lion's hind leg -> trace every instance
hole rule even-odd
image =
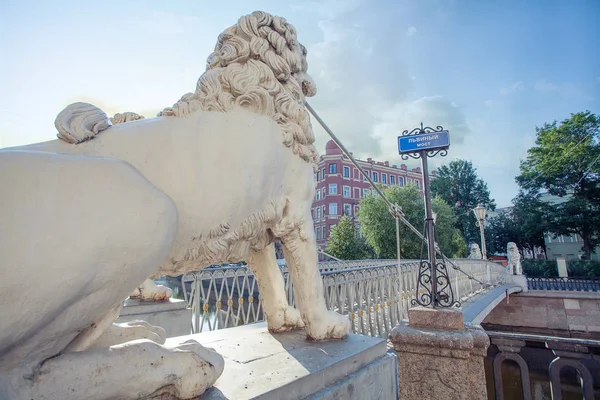
[[[350,321],[348,317],[327,309],[325,302],[322,280],[318,266],[318,260],[316,242],[309,212],[305,217],[300,219],[296,225],[296,229],[281,237],[284,248],[284,254],[294,286],[295,301],[305,323],[307,336],[312,339],[319,340],[346,337],[350,329]]]
[[[267,325],[270,332],[279,332],[302,328],[304,327],[304,323],[298,310],[288,304],[283,276],[279,268],[275,255],[274,245],[272,244],[261,251],[253,253],[248,257],[247,262],[249,267],[258,281],[259,291],[263,311],[266,317]]]

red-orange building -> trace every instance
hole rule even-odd
[[[362,197],[371,193],[371,188],[369,182],[361,176],[360,172],[342,152],[332,139],[326,145],[325,154],[320,157],[319,170],[316,174],[316,192],[312,207],[312,213],[318,247],[324,250],[331,230],[342,216],[346,215],[350,218],[355,218],[359,202]],[[379,162],[369,158],[365,160],[357,160],[359,164],[371,178],[375,182],[383,184],[384,186],[414,184],[422,189],[422,177],[421,168],[408,169],[405,164],[398,165],[390,165],[388,161]]]

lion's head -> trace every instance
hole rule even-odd
[[[268,116],[281,126],[284,136],[283,144],[292,148],[294,153],[317,167],[318,154],[314,146],[314,137],[308,113],[304,107],[304,98],[316,94],[316,85],[307,73],[306,49],[297,40],[295,28],[283,18],[274,16],[264,12],[255,12],[239,18],[238,23],[226,29],[219,37],[214,51],[207,59],[207,71],[199,78],[195,93],[188,93],[175,105],[162,111],[159,115],[174,116],[184,116],[200,110],[226,112],[239,108],[247,109]]]

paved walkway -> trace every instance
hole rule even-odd
[[[464,317],[464,322],[470,324],[480,324],[491,311],[503,300],[512,293],[520,293],[523,289],[518,285],[510,283],[497,287],[475,296],[470,299],[462,305],[462,309]]]

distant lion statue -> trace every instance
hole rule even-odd
[[[507,258],[508,262],[507,267],[509,274],[514,275],[522,275],[521,256],[518,249],[517,245],[513,242],[509,242],[507,245]]]
[[[314,172],[318,158],[309,116],[303,105],[305,96],[314,96],[317,87],[307,73],[306,50],[297,40],[295,28],[284,19],[260,11],[241,17],[236,24],[222,33],[195,90],[152,119],[128,112],[110,118],[95,106],[84,103],[70,104],[55,119],[59,139],[0,151],[0,249],[2,253],[0,288],[0,399],[86,399],[194,398],[213,385],[224,369],[223,357],[192,340],[166,347],[164,330],[144,323],[114,324],[124,299],[149,278],[184,273],[211,265],[245,260],[257,279],[269,331],[276,332],[305,327],[308,339],[345,338],[350,328],[349,318],[326,309],[310,208],[315,193]],[[275,257],[274,242],[280,239],[294,287],[297,309],[288,305],[283,278]]]
[[[469,259],[483,259],[482,253],[478,244],[476,243],[472,243],[470,246],[470,252],[468,256]]]

